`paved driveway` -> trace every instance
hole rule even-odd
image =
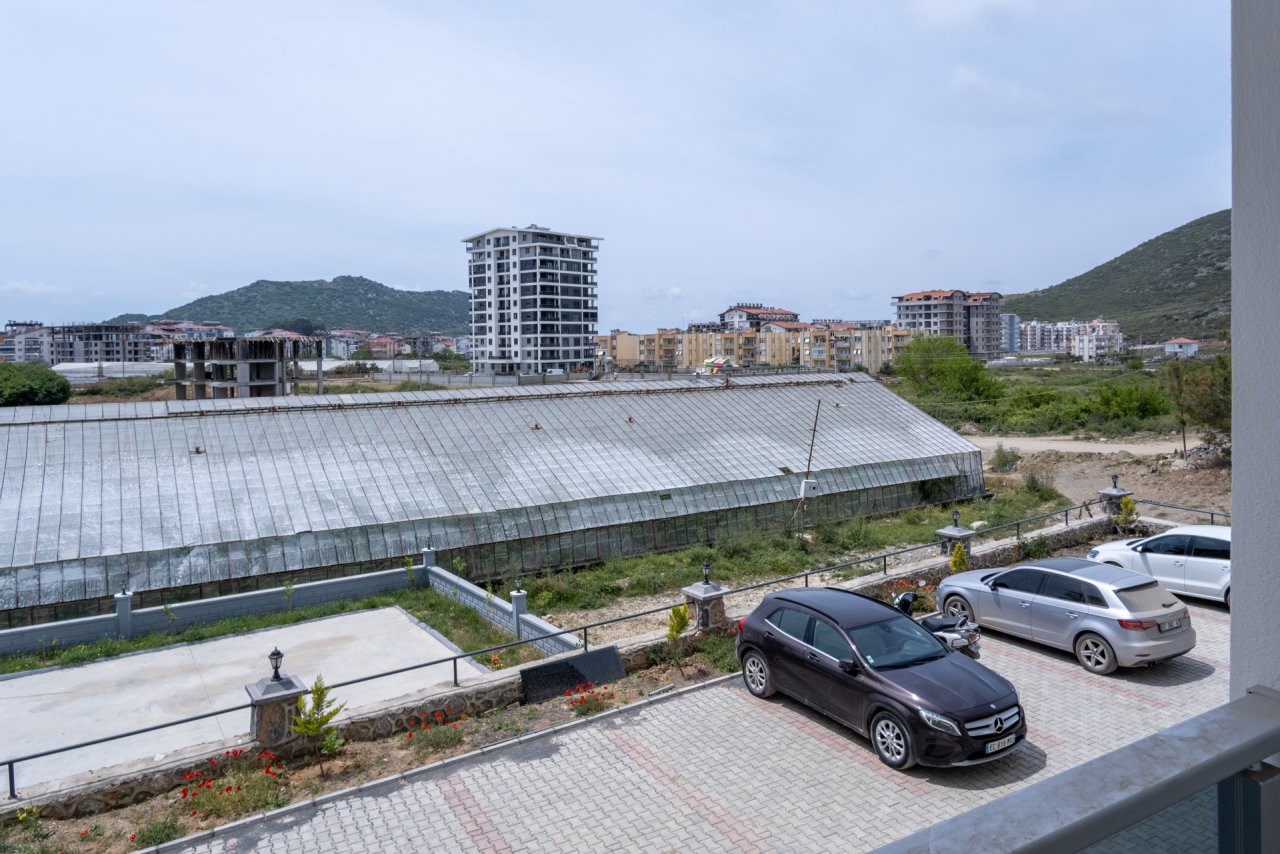
[[[733,679],[492,752],[468,758],[354,794],[223,829],[180,850],[210,852],[263,850],[323,852],[434,850],[559,852],[566,851],[866,851],[1071,767],[1227,701],[1229,618],[1221,607],[1191,605],[1200,641],[1191,655],[1152,668],[1102,677],[1089,675],[1069,656],[992,634],[985,637],[983,661],[1011,679],[1020,690],[1031,728],[1027,745],[1005,760],[977,767],[894,772],[881,765],[865,740],[786,699],[755,700]]]

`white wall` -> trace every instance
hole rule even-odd
[[[1233,597],[1231,664],[1231,697],[1239,697],[1254,683],[1280,688],[1280,642],[1276,637],[1280,618],[1280,542],[1274,534],[1280,512],[1280,445],[1275,432],[1280,420],[1280,371],[1276,370],[1272,318],[1280,286],[1280,148],[1280,4],[1274,0],[1235,0],[1233,7],[1233,201],[1232,242],[1233,460]]]

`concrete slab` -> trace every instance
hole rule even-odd
[[[397,607],[337,616],[225,638],[130,655],[88,665],[38,672],[0,681],[0,761],[249,703],[244,686],[272,673],[266,657],[276,646],[285,654],[282,669],[310,685],[318,673],[330,684],[459,654],[457,647]],[[21,798],[113,775],[120,770],[199,756],[220,744],[247,741],[250,728],[250,711],[243,709],[206,719],[16,764],[16,784]],[[397,699],[426,693],[433,687],[452,684],[453,666],[447,663],[337,689],[335,699],[348,704],[339,720],[358,712],[392,706]],[[458,662],[459,680],[488,672],[467,658]]]

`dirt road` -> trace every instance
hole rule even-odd
[[[1080,440],[1058,436],[966,436],[966,438],[983,450],[985,459],[1000,443],[1006,448],[1025,453],[1036,453],[1044,451],[1057,451],[1067,453],[1097,453],[1108,454],[1122,452],[1137,456],[1147,456],[1169,454],[1182,450],[1181,436],[1168,436],[1144,441],[1122,440]],[[1194,447],[1200,443],[1200,437],[1188,434],[1187,447]]]

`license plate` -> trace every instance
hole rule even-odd
[[[989,754],[997,752],[1010,746],[1016,742],[1016,735],[1011,735],[985,745],[985,753]]]
[[[1175,619],[1159,624],[1159,631],[1164,632],[1170,631],[1182,627],[1182,619]]]

